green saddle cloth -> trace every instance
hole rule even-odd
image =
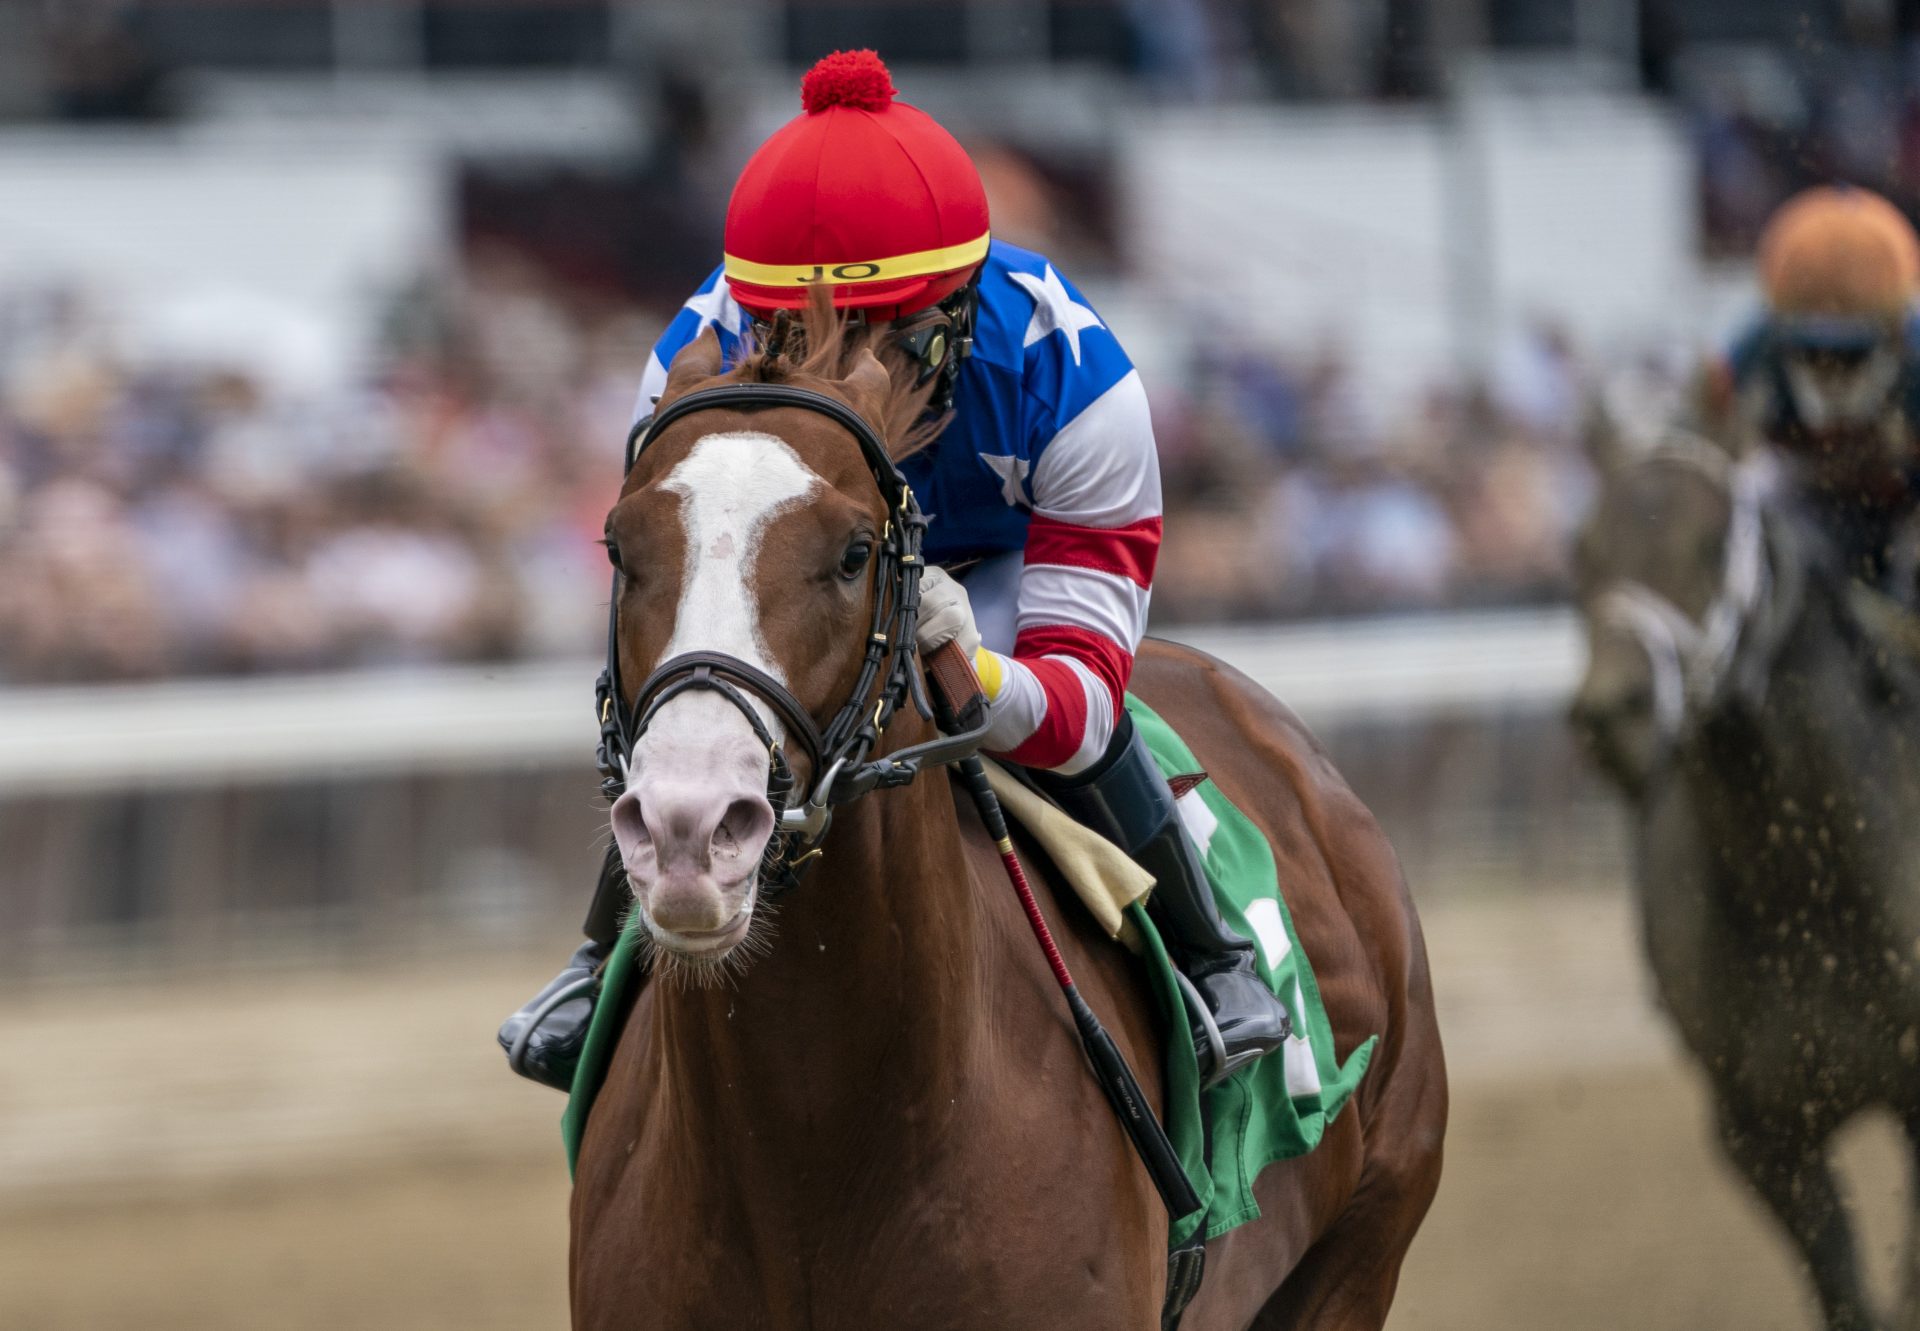
[[[1259,1216],[1252,1185],[1265,1166],[1310,1152],[1358,1086],[1379,1038],[1370,1036],[1341,1064],[1318,987],[1280,891],[1275,860],[1264,834],[1209,780],[1182,796],[1179,806],[1188,831],[1201,850],[1223,919],[1231,928],[1256,942],[1256,967],[1291,1015],[1295,1031],[1282,1048],[1241,1070],[1204,1095],[1204,1115],[1195,1048],[1184,1035],[1190,1025],[1172,964],[1142,903],[1128,910],[1146,942],[1151,980],[1169,1036],[1166,1044],[1167,1131],[1204,1205],[1201,1211],[1173,1224],[1171,1243],[1180,1246],[1204,1225],[1209,1240]],[[1127,708],[1159,767],[1168,778],[1201,771],[1201,764],[1171,727],[1139,699],[1128,694]]]
[[[1170,1241],[1182,1245],[1202,1226],[1211,1239],[1259,1216],[1252,1189],[1266,1165],[1310,1152],[1358,1085],[1378,1040],[1371,1036],[1341,1064],[1318,989],[1279,889],[1275,860],[1263,834],[1210,782],[1204,782],[1181,799],[1182,817],[1204,856],[1225,922],[1256,943],[1257,967],[1292,1015],[1295,1031],[1285,1047],[1239,1072],[1201,1098],[1196,1053],[1185,1034],[1189,1024],[1170,959],[1142,904],[1128,908],[1145,944],[1150,980],[1170,1037],[1166,1042],[1167,1131],[1204,1205],[1202,1210],[1173,1225]],[[630,920],[608,963],[561,1126],[570,1172],[574,1166],[589,1110],[602,1083],[623,1023],[643,977],[638,961],[637,920]],[[1162,772],[1171,777],[1201,770],[1193,754],[1163,719],[1129,694],[1127,707]]]

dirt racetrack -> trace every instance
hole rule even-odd
[[[0,1000],[0,1050],[10,1074],[0,1092],[0,1328],[46,1331],[382,1328],[540,1331],[565,1326],[565,1178],[554,1129],[559,1097],[515,1084],[496,1065],[488,1028],[541,968],[536,956],[420,967],[69,988]],[[1572,896],[1470,904],[1427,913],[1455,1086],[1447,1170],[1438,1204],[1412,1254],[1391,1326],[1400,1331],[1485,1331],[1490,1328],[1801,1331],[1816,1324],[1782,1245],[1712,1154],[1702,1094],[1647,1007],[1623,899]],[[1881,1283],[1892,1268],[1907,1174],[1890,1128],[1866,1124],[1843,1149]]]

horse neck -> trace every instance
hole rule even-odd
[[[1762,703],[1725,702],[1703,727],[1688,768],[1709,841],[1726,846],[1754,845],[1752,854],[1735,858],[1742,871],[1724,876],[1730,892],[1745,899],[1756,894],[1776,912],[1802,918],[1809,891],[1827,908],[1849,902],[1869,908],[1859,913],[1823,910],[1821,918],[1872,920],[1883,874],[1900,860],[1920,810],[1903,755],[1920,733],[1914,702],[1886,698],[1865,657],[1874,650],[1845,632],[1844,575],[1829,569],[1809,571],[1766,669],[1768,682]]]
[[[768,1132],[852,1114],[861,1132],[873,1133],[873,1105],[937,1098],[963,1076],[968,1048],[986,1027],[979,963],[984,954],[983,927],[946,776],[935,768],[907,787],[870,794],[839,809],[822,855],[794,893],[779,904],[766,951],[732,982],[708,988],[663,985],[654,1002],[655,1049],[673,1074],[660,1083],[667,1094],[734,1101],[736,1111],[765,1118]]]

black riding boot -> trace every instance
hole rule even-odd
[[[1255,971],[1253,943],[1234,932],[1222,920],[1198,850],[1187,835],[1170,788],[1129,718],[1124,713],[1108,750],[1092,769],[1069,779],[1036,772],[1037,781],[1072,816],[1119,845],[1157,880],[1147,907],[1174,961],[1196,990],[1216,1029],[1210,1032],[1196,1013],[1193,1032],[1205,1084],[1211,1085],[1282,1044],[1293,1028],[1288,1011]]]
[[[627,888],[618,848],[608,847],[584,929],[586,939],[575,952],[564,970],[502,1025],[497,1036],[513,1071],[536,1082],[570,1092],[598,992],[598,975],[618,938]]]

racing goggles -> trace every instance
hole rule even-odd
[[[927,408],[929,415],[939,415],[951,408],[960,364],[971,356],[978,299],[977,276],[941,301],[922,310],[886,322],[891,344],[914,370],[916,388],[936,383]],[[757,342],[764,348],[784,346],[791,357],[804,331],[781,312],[772,318],[752,317]],[[840,312],[851,322],[864,325],[869,321],[865,310],[854,309]]]
[[[1811,431],[1854,428],[1871,424],[1886,412],[1901,378],[1906,349],[1899,329],[1879,321],[1817,317],[1788,321],[1776,330],[1785,381],[1800,421]]]

